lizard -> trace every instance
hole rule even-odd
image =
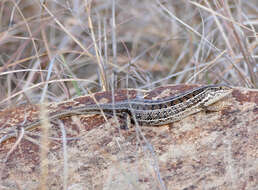
[[[65,117],[75,115],[83,115],[91,113],[105,113],[111,115],[114,113],[121,117],[128,115],[130,116],[131,120],[140,125],[153,126],[158,126],[167,124],[175,122],[181,120],[186,117],[195,113],[199,112],[203,110],[209,110],[208,107],[213,104],[219,101],[226,96],[232,93],[233,90],[232,87],[225,85],[206,85],[189,90],[185,92],[179,93],[178,95],[170,97],[164,99],[156,100],[140,99],[138,98],[130,100],[118,101],[119,102],[97,104],[81,105],[58,111],[50,112],[48,119],[51,121]],[[41,124],[41,120],[37,118],[37,120],[23,124],[21,127],[26,131],[33,129]],[[11,138],[17,136],[15,130],[9,131],[6,135],[0,138],[0,144],[5,141]]]

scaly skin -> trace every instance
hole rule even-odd
[[[121,101],[113,103],[100,104],[80,105],[72,107],[63,110],[55,111],[49,113],[49,120],[51,121],[65,117],[73,115],[82,115],[92,113],[104,113],[112,115],[114,111],[118,116],[124,116],[124,114],[129,114],[132,120],[136,120],[137,123],[141,125],[151,125],[149,126],[158,125],[162,125],[178,121],[188,116],[201,111],[207,109],[207,107],[217,102],[232,92],[232,88],[228,86],[224,85],[208,85],[202,87],[196,88],[179,94],[179,95],[160,100],[156,100],[136,99],[125,101]],[[32,122],[28,122],[22,125],[22,126],[26,132],[33,129],[40,125],[40,119],[36,119],[38,120]],[[0,144],[10,138],[16,136],[15,131],[11,131],[1,138],[0,139]]]

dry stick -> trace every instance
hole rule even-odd
[[[92,38],[94,45],[97,61],[100,71],[100,77],[102,88],[105,91],[107,91],[108,87],[107,86],[107,82],[104,70],[103,64],[102,64],[103,62],[99,54],[99,50],[97,46],[95,35],[93,28],[93,27],[90,15],[91,13],[91,6],[90,8],[91,3],[89,3],[87,7],[86,8],[86,9],[88,13],[88,20],[89,26],[91,33]]]
[[[48,160],[49,144],[48,140],[50,125],[48,118],[46,105],[42,104],[40,106],[40,112],[42,135],[40,140],[41,144],[44,148],[41,148],[40,157],[40,184],[39,189],[43,190],[47,190],[48,189],[47,186],[48,168],[49,161]]]
[[[7,162],[9,157],[17,147],[21,141],[24,135],[25,130],[24,130],[23,126],[21,129],[21,133],[20,133],[19,137],[15,143],[7,154],[4,162]]]
[[[62,138],[63,152],[64,163],[63,176],[63,189],[65,190],[67,189],[68,175],[68,161],[67,146],[67,138],[65,128],[63,123],[61,122],[59,122],[59,126],[61,130],[62,134]]]
[[[208,70],[209,69],[215,65],[216,65],[216,61],[221,57],[223,56],[223,54],[227,51],[225,50],[213,60],[200,70],[191,77],[188,79],[186,83],[188,83],[192,81],[192,79],[200,73],[204,71],[204,70]]]

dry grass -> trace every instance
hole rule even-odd
[[[123,88],[149,89],[160,85],[184,83],[193,83],[210,84],[223,83],[233,86],[258,87],[258,64],[258,8],[256,0],[244,1],[222,1],[218,0],[210,1],[174,1],[144,0],[140,1],[114,0],[99,0],[89,1],[85,0],[61,1],[37,1],[25,0],[21,1],[9,0],[1,0],[0,8],[0,108],[26,103],[37,103],[45,101],[60,101],[91,92]],[[159,187],[163,187],[162,180]]]
[[[132,87],[137,88],[152,88],[159,85],[183,83],[224,83],[234,86],[246,86],[252,88],[257,88],[257,15],[257,8],[254,1],[241,2],[231,1],[206,1],[200,2],[188,1],[173,1],[173,3],[157,1],[86,1],[47,1],[43,4],[27,0],[28,1],[1,1],[0,18],[1,18],[0,45],[1,54],[0,61],[1,89],[0,96],[2,108],[14,104],[28,102],[37,102],[46,99],[50,101],[58,101],[86,93],[89,90],[93,92],[102,90]]]

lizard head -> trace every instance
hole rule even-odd
[[[206,99],[204,104],[204,106],[208,106],[218,101],[232,93],[233,89],[229,86],[225,85],[209,85],[211,86],[207,86],[206,93],[207,91],[207,95],[205,99]]]

